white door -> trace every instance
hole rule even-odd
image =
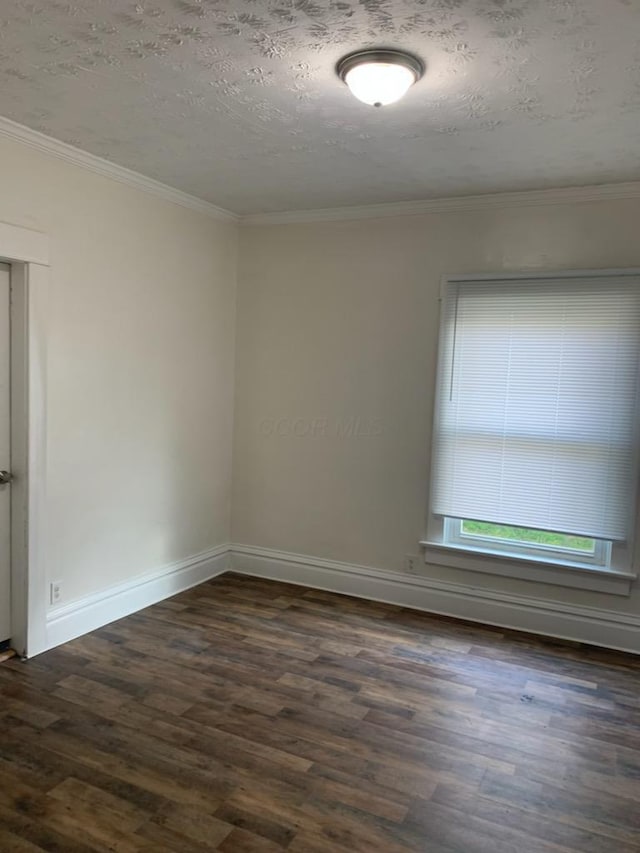
[[[1,481],[6,479],[3,473],[10,472],[10,322],[10,268],[5,264],[0,264],[0,643],[10,638],[11,634],[11,590],[10,586],[11,576],[10,553],[10,485]]]

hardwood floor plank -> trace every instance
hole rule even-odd
[[[564,823],[627,844],[636,845],[640,851],[640,811],[633,802],[601,792],[578,788],[572,790],[520,777],[504,777],[496,773],[486,773],[480,787],[480,794],[487,798],[516,805],[526,810],[537,812]]]
[[[0,666],[0,851],[23,853],[203,853],[214,850],[231,853],[640,853],[640,658],[582,647],[305,588],[229,573],[26,662],[13,658]]]
[[[263,837],[254,834],[244,829],[235,828],[220,845],[219,843],[217,850],[223,853],[282,853],[285,849],[289,849],[270,841]]]
[[[91,853],[93,848],[85,844],[76,838],[65,837],[56,831],[43,825],[36,819],[22,813],[17,807],[6,807],[0,803],[0,825],[7,832],[31,844],[36,848],[52,853]]]
[[[154,822],[169,829],[186,838],[207,846],[214,848],[226,838],[232,830],[231,825],[205,812],[198,807],[181,805],[173,805],[167,809],[167,813],[154,818]]]
[[[223,821],[247,832],[254,838],[260,838],[264,841],[268,841],[280,848],[285,849],[295,835],[295,830],[270,819],[259,816],[250,811],[246,811],[233,805],[229,802],[225,802],[215,813],[216,817]],[[239,834],[237,832],[234,837],[238,838]],[[246,844],[251,839],[245,839]]]
[[[11,832],[0,827],[0,849],[5,853],[41,853],[43,848],[34,844],[26,839],[18,836]]]
[[[497,827],[509,827],[525,833],[528,837],[536,840],[539,845],[555,845],[563,849],[585,853],[610,853],[612,845],[611,839],[554,819],[547,813],[543,814],[520,808],[481,796],[474,796],[474,791],[461,784],[453,785],[439,785],[432,797],[431,801],[456,810],[460,815],[455,819],[464,819],[465,815],[471,814],[492,823]],[[638,847],[615,841],[615,853],[636,853]]]

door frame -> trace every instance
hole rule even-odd
[[[47,649],[46,623],[47,603],[46,539],[46,351],[50,273],[48,236],[40,232],[0,222],[0,260],[11,265],[10,279],[11,299],[11,470],[14,476],[11,486],[11,645],[22,656],[32,656]]]

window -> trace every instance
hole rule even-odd
[[[640,362],[640,274],[573,273],[542,277],[449,280],[443,292],[431,479],[431,514],[426,545],[479,554],[630,577],[632,535],[634,530],[638,437],[638,369]]]

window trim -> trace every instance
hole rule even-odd
[[[616,570],[558,563],[552,563],[544,559],[477,550],[448,545],[436,541],[422,540],[420,544],[424,550],[424,563],[478,573],[493,575],[545,584],[624,596],[628,596],[637,575]]]
[[[523,542],[463,532],[462,525],[466,519],[445,517],[443,528],[443,544],[458,546],[466,550],[472,549],[492,553],[503,553],[509,556],[537,557],[543,561],[592,568],[607,569],[611,564],[613,542],[594,539],[595,547],[592,554],[541,544]]]
[[[508,551],[504,549],[477,548],[458,542],[454,544],[446,542],[444,532],[445,519],[432,513],[429,495],[426,537],[419,542],[424,550],[425,563],[525,580],[628,596],[637,577],[635,570],[639,557],[640,500],[635,508],[634,543],[612,543],[610,564],[606,566],[585,562],[565,561],[555,552],[550,559],[532,553]],[[449,285],[462,282],[513,281],[535,278],[542,280],[564,278],[636,277],[640,275],[640,268],[620,268],[556,270],[531,270],[516,272],[444,275],[441,279],[439,301],[442,306]],[[435,393],[436,383],[432,400],[432,424],[435,414]]]

